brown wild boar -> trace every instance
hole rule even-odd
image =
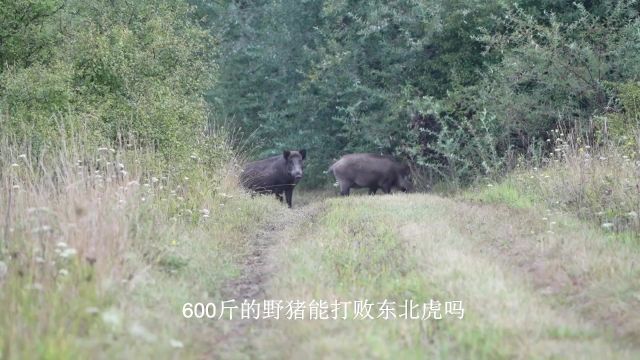
[[[341,158],[329,168],[329,172],[333,174],[337,181],[340,187],[340,194],[343,196],[348,196],[351,188],[369,188],[369,195],[375,194],[378,189],[382,189],[386,193],[390,193],[391,189],[395,187],[403,191],[410,191],[413,187],[411,181],[409,165],[399,163],[389,156],[383,156],[374,154],[360,153],[346,155]]]
[[[261,160],[249,163],[245,166],[241,176],[241,183],[246,188],[259,193],[273,193],[280,201],[284,201],[282,195],[284,193],[289,208],[292,208],[292,192],[297,183],[302,179],[303,173],[303,164],[306,157],[306,150],[302,149],[298,151],[293,151],[285,150],[282,155],[278,155]]]

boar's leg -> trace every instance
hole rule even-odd
[[[349,196],[351,184],[346,181],[339,181],[340,189],[340,195],[343,196]]]
[[[378,189],[377,187],[370,187],[369,190],[369,195],[375,195]]]
[[[384,186],[383,184],[382,190],[383,190],[385,194],[389,194],[391,191],[391,185],[385,184]]]
[[[286,200],[289,208],[293,207],[292,206],[292,197],[293,187],[286,189],[285,192]]]
[[[278,191],[274,192],[275,195],[277,199],[281,202],[285,201],[284,200],[283,197],[282,192],[276,192]]]

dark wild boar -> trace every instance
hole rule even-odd
[[[285,150],[282,155],[275,156],[261,160],[249,163],[245,166],[241,176],[241,182],[243,186],[253,191],[260,193],[273,193],[280,201],[284,201],[282,195],[284,193],[289,208],[292,208],[292,192],[297,183],[302,179],[303,173],[303,164],[306,157],[306,150],[303,149],[298,151],[293,151]]]
[[[373,154],[362,153],[360,154],[351,154],[343,156],[329,168],[329,172],[333,173],[340,187],[340,193],[344,196],[348,196],[351,188],[369,188],[369,195],[375,194],[378,189],[382,189],[386,193],[390,193],[391,189],[395,187],[403,191],[410,191],[413,187],[411,181],[409,165],[399,163],[389,156],[384,156]]]

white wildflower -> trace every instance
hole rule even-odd
[[[31,232],[35,234],[36,233],[45,233],[51,231],[52,229],[51,227],[47,225],[42,225],[44,226],[34,228]]]
[[[58,273],[61,276],[67,276],[69,274],[68,270],[64,269],[60,269]]]
[[[120,326],[122,319],[122,318],[120,314],[116,309],[111,308],[109,309],[104,311],[101,315],[102,321],[107,325],[114,329]]]
[[[614,225],[613,223],[607,222],[605,223],[603,223],[602,226],[604,229],[611,229]]]
[[[184,346],[182,342],[178,340],[174,339],[170,339],[170,346],[174,348],[183,348]]]
[[[63,258],[69,258],[73,257],[77,254],[77,250],[73,248],[66,248],[60,252],[59,256]]]

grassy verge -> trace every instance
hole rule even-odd
[[[466,192],[462,197],[492,203],[503,203],[515,208],[531,208],[557,210],[575,215],[577,218],[600,227],[606,232],[613,234],[621,241],[640,244],[640,193],[639,162],[633,159],[635,155],[612,146],[593,151],[588,147],[583,147],[564,145],[565,141],[559,138],[556,154],[547,160],[543,168],[528,167],[520,168],[496,184],[490,184]]]
[[[219,323],[182,318],[183,303],[219,299],[222,284],[239,273],[238,260],[249,251],[248,239],[270,216],[284,210],[270,198],[250,199],[236,188],[233,171],[226,171],[223,161],[215,172],[197,160],[182,171],[161,171],[154,154],[134,150],[88,149],[67,149],[58,156],[36,159],[30,154],[21,154],[10,148],[2,148],[2,168],[0,229],[2,238],[0,254],[3,270],[0,276],[0,301],[4,309],[0,314],[0,359],[46,358],[51,359],[86,358],[153,358],[198,357],[211,351],[211,340],[226,330]],[[94,159],[95,167],[87,167],[86,158]]]

